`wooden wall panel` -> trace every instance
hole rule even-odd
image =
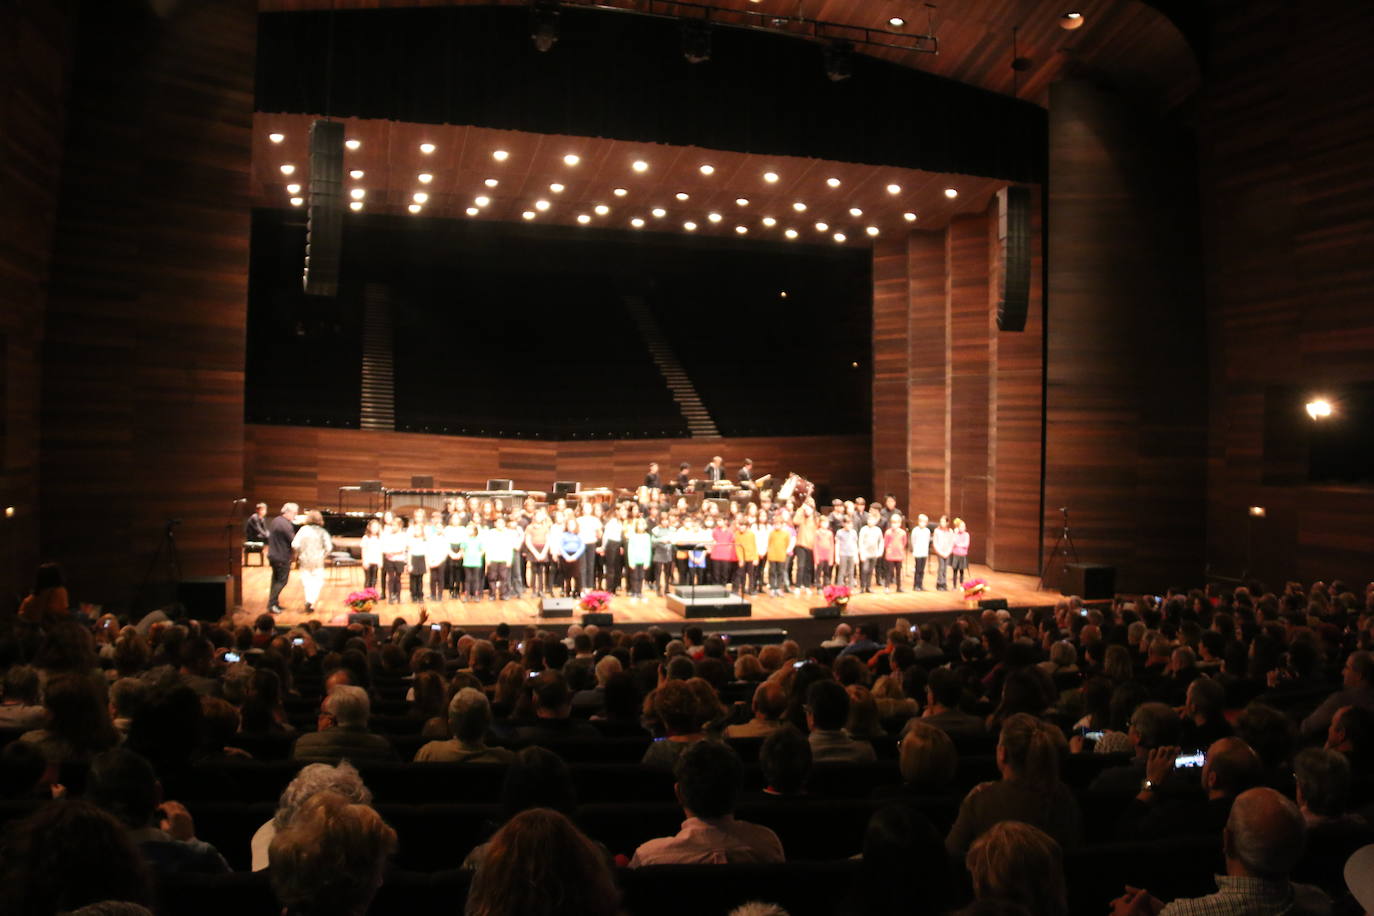
[[[945,511],[950,499],[948,449],[950,422],[948,406],[948,373],[949,325],[946,304],[946,257],[944,232],[917,231],[910,234],[907,247],[907,265],[910,296],[908,324],[908,410],[910,434],[909,454],[910,494],[908,509],[913,514],[923,512],[934,517]]]
[[[846,498],[859,495],[870,496],[870,439],[865,436],[649,440],[603,440],[580,442],[553,442],[248,424],[245,428],[245,487],[251,501],[265,500],[273,509],[288,500],[331,507],[337,504],[339,486],[354,485],[365,479],[380,479],[388,487],[408,486],[412,475],[434,475],[436,486],[469,489],[481,488],[490,477],[510,477],[518,488],[548,490],[554,480],[578,480],[586,487],[610,485],[629,488],[640,485],[649,460],[658,460],[666,480],[676,475],[678,462],[689,461],[695,477],[715,453],[723,456],[732,475],[744,457],[754,458],[756,472],[784,475],[791,469]]]
[[[907,249],[908,242],[905,236],[885,236],[873,245],[873,387],[872,410],[873,436],[873,477],[875,494],[895,493],[899,506],[907,507],[910,497],[909,460],[908,450],[911,439],[909,422],[908,373],[910,343]]]
[[[950,515],[963,517],[971,534],[970,560],[977,563],[985,562],[990,528],[988,522],[990,416],[989,411],[992,375],[989,319],[990,256],[986,213],[953,219],[946,233],[947,308],[949,333],[949,496],[947,504]]]
[[[1110,93],[1083,82],[1064,82],[1051,89],[1051,154],[1047,340],[1045,538],[1050,541],[1060,530],[1059,506],[1069,507],[1080,560],[1116,566],[1120,589],[1153,588],[1201,580],[1205,564],[1203,508],[1205,500],[1205,378],[1200,275],[1188,183],[1179,179],[1191,171],[1186,142]]]
[[[1343,384],[1374,381],[1374,177],[1367,166],[1374,158],[1374,67],[1374,15],[1362,0],[1318,0],[1300,6],[1275,0],[1214,0],[1211,71],[1199,105],[1203,228],[1208,252],[1206,271],[1210,352],[1208,542],[1213,573],[1234,578],[1247,571],[1276,585],[1286,578],[1368,580],[1374,567],[1374,490],[1305,485],[1306,417],[1298,417],[1285,441],[1266,443],[1266,390],[1274,385],[1338,395]],[[1265,469],[1281,464],[1297,472],[1299,480],[1281,485],[1265,483]],[[1250,520],[1249,505],[1266,506],[1267,518]]]
[[[81,4],[48,312],[43,385],[43,551],[68,565],[76,595],[116,604],[130,598],[171,520],[176,518],[183,576],[224,573],[231,501],[242,493],[244,336],[248,260],[250,136],[256,20],[253,0],[216,0],[178,5],[162,19],[124,3]],[[164,563],[152,578],[169,578]],[[320,371],[304,362],[300,371]]]
[[[13,3],[0,6],[0,167],[0,315],[0,506],[15,508],[13,518],[0,514],[0,597],[28,590],[39,555],[39,425],[42,340],[52,239],[56,215],[70,53],[70,19],[64,3]]]

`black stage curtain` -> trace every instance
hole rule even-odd
[[[304,112],[428,123],[450,123],[845,161],[977,175],[1024,182],[1042,182],[1046,174],[1047,116],[1038,106],[855,53],[850,79],[835,83],[826,78],[821,45],[788,36],[732,29],[716,29],[711,61],[694,65],[683,60],[678,24],[639,16],[563,8],[558,45],[545,54],[534,50],[526,8],[476,7],[261,14],[256,89],[258,111]],[[331,31],[335,48],[328,66]]]

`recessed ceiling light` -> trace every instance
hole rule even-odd
[[[844,243],[847,239],[846,235],[842,232],[835,232],[833,236],[834,241],[838,243]]]
[[[793,228],[789,228],[784,231],[785,237],[789,239],[796,239],[799,234],[797,230]]]
[[[779,297],[784,299],[787,298],[788,294],[787,294],[786,290],[783,290],[779,292]]]
[[[743,197],[738,197],[735,201],[738,206],[748,206],[749,200]]]
[[[360,140],[354,138],[350,138],[345,141],[345,147],[351,151],[355,151],[360,148],[361,144]]]
[[[480,212],[479,208],[474,206],[472,207],[468,207],[465,211],[467,215],[472,216],[477,216]]]
[[[631,226],[635,228],[641,228],[645,225],[645,221],[641,217],[636,217],[630,220]]]
[[[359,200],[351,201],[349,205],[351,210],[355,211],[359,211],[363,209],[363,202]]]
[[[944,191],[944,195],[949,199],[954,199],[958,197],[958,193],[957,189],[953,188],[946,188]]]
[[[690,196],[687,192],[682,192],[680,191],[675,194],[676,199],[680,201],[687,201]]]
[[[649,167],[648,161],[641,160],[637,160],[632,163],[632,168],[635,172],[639,172],[641,173],[647,171]]]
[[[867,226],[865,232],[871,237],[875,237],[879,235],[880,229],[876,226]]]
[[[433,174],[426,172],[422,172],[417,175],[417,180],[423,184],[430,184],[433,180]]]
[[[792,208],[797,212],[803,212],[807,209],[807,205],[804,203],[799,201],[793,203]]]
[[[737,225],[735,228],[736,233],[742,235],[748,233],[748,227],[741,225]]]
[[[349,195],[355,200],[359,200],[363,199],[366,193],[365,189],[361,188],[352,188]]]
[[[419,148],[422,153],[427,155],[435,152],[436,146],[432,143],[427,142],[420,144]]]
[[[408,207],[409,212],[413,214],[417,214],[421,212],[422,208],[419,204],[412,203]]]
[[[289,194],[294,195],[299,194],[302,185],[295,183],[286,185],[286,189]]]
[[[820,232],[824,232],[828,230],[829,226],[827,222],[821,221],[815,222],[815,229]]]
[[[579,224],[588,224],[591,220],[591,216],[585,213],[581,213],[583,214],[578,214],[576,219]]]
[[[509,152],[503,149],[497,149],[492,151],[492,158],[499,162],[503,162],[507,160],[509,156]]]
[[[594,211],[597,215],[604,216],[609,213],[610,209],[607,205],[599,204],[594,207]]]
[[[290,202],[292,206],[300,207],[304,202],[302,197],[297,196],[290,198]]]
[[[708,220],[714,223],[719,223],[722,219],[722,215],[717,212],[712,212],[708,214]]]
[[[769,183],[774,183],[779,180],[779,176],[776,172],[768,171],[763,174],[764,180]]]
[[[1070,11],[1065,13],[1061,16],[1059,21],[1060,27],[1066,30],[1075,30],[1081,27],[1084,23],[1084,18],[1081,12],[1074,11]]]
[[[360,169],[354,169],[349,172],[350,178],[357,180],[363,178],[365,174],[364,170]]]
[[[613,188],[613,194],[618,197],[623,197],[628,194],[628,190],[624,188]]]
[[[903,213],[903,218],[908,222],[913,222],[917,220],[917,215],[913,212],[908,211]]]
[[[573,153],[564,154],[563,161],[568,166],[576,166],[580,161],[580,155]]]
[[[274,132],[269,134],[269,140],[273,143],[280,143],[284,141],[285,135],[279,132]]]
[[[541,212],[546,211],[550,208],[550,203],[548,200],[540,199],[535,202],[534,206],[536,210]]]
[[[412,195],[414,202],[422,204],[428,202],[429,195],[425,192],[416,192]]]
[[[549,189],[552,193],[561,193],[565,190],[565,186],[561,183],[555,182],[550,184]]]
[[[498,186],[500,180],[493,178],[488,178],[484,180],[485,186],[489,188],[494,188]]]
[[[838,188],[841,184],[841,180],[836,177],[829,177],[826,182],[828,186],[832,188]]]
[[[295,166],[291,164],[282,164],[280,168],[281,173],[285,175],[292,175],[295,171]]]
[[[776,221],[774,217],[768,216],[764,216],[761,221],[763,225],[767,227],[771,227],[775,225]]]
[[[862,216],[863,211],[857,207],[851,207],[848,212],[852,217],[856,217]]]
[[[896,29],[904,27],[906,23],[904,18],[897,16],[893,16],[889,18],[888,23],[889,27]]]
[[[535,211],[530,210],[526,210],[522,212],[522,218],[526,220],[533,220],[536,216]]]
[[[902,187],[895,183],[891,183],[886,186],[887,193],[894,195],[901,193]]]
[[[479,207],[487,207],[491,202],[490,197],[483,195],[479,195],[474,200],[474,204]]]
[[[688,220],[683,223],[683,228],[687,231],[691,232],[697,230],[697,224],[693,221]]]
[[[652,215],[656,218],[662,218],[666,216],[666,209],[659,207],[660,208],[655,208],[651,211]]]
[[[707,164],[702,164],[699,168],[700,173],[704,175],[711,175],[715,171],[714,166]]]

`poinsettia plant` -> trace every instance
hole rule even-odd
[[[988,589],[989,585],[986,580],[980,578],[965,581],[962,585],[963,590],[966,598],[985,593]]]
[[[840,604],[847,603],[852,592],[848,586],[840,585],[828,585],[822,591],[822,597],[830,604]]]
[[[357,612],[366,612],[371,610],[374,604],[380,597],[380,593],[374,588],[367,588],[350,593],[345,600],[345,603]]]
[[[610,603],[612,596],[609,592],[598,590],[590,591],[583,595],[579,603],[579,607],[584,611],[595,612],[604,610]]]

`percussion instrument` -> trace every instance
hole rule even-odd
[[[809,481],[795,473],[790,473],[785,481],[778,490],[777,497],[779,501],[785,502],[791,499],[794,495],[803,500],[812,495],[815,486]]]

